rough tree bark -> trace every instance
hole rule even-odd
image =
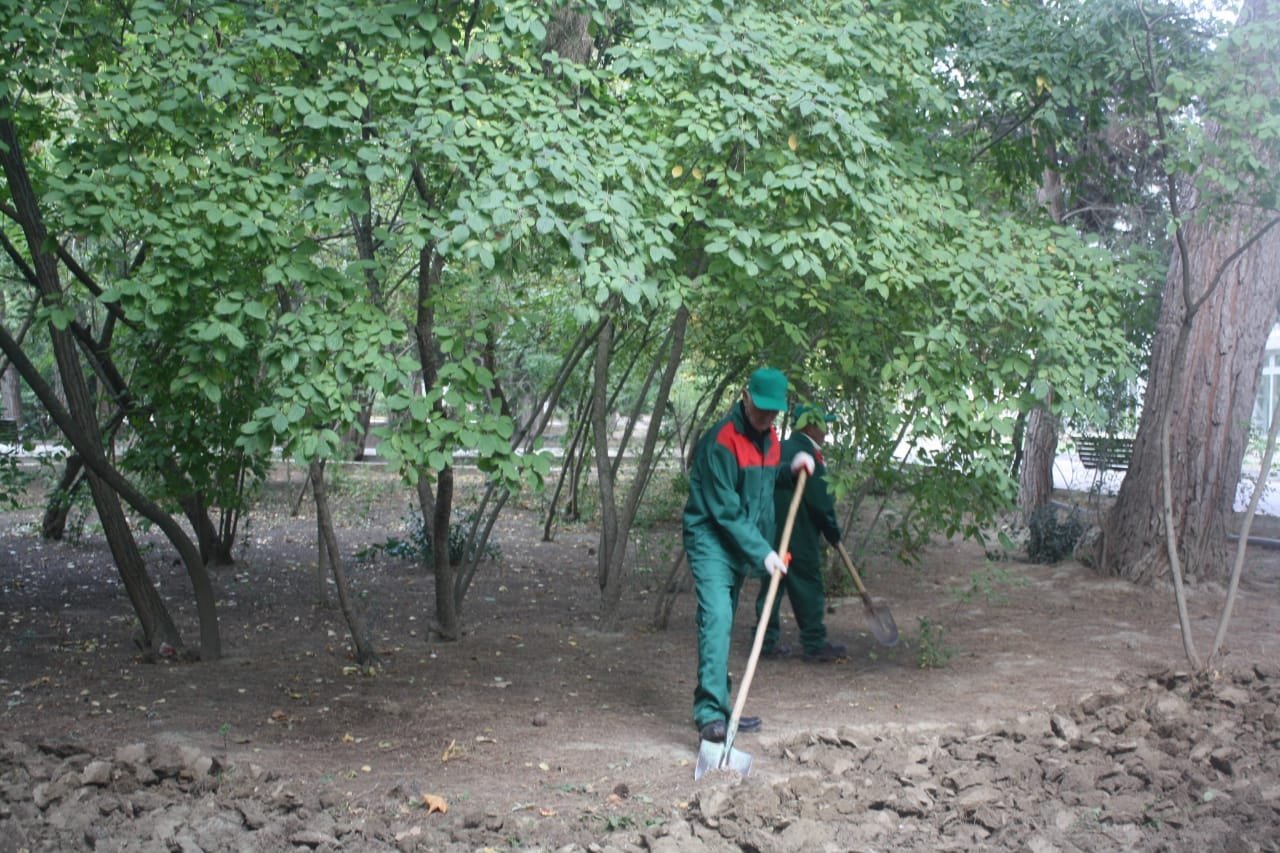
[[[1275,322],[1280,294],[1280,230],[1276,211],[1242,203],[1214,220],[1182,215],[1180,208],[1193,213],[1205,179],[1199,175],[1181,204],[1176,185],[1168,188],[1175,219],[1187,222],[1177,231],[1173,257],[1168,271],[1133,456],[1116,501],[1105,520],[1097,559],[1105,572],[1143,583],[1170,574],[1170,540],[1177,543],[1176,555],[1187,578],[1226,578],[1230,564],[1227,539],[1267,333]],[[1241,12],[1240,25],[1280,17],[1280,1],[1248,0]],[[1166,529],[1161,432],[1168,424],[1168,493],[1173,529]],[[1273,69],[1277,61],[1274,44],[1266,50],[1270,57],[1241,56],[1241,69]],[[1261,74],[1255,79],[1276,95],[1274,79]]]
[[[1025,521],[1035,512],[1048,505],[1052,497],[1053,485],[1053,467],[1058,439],[1057,418],[1044,406],[1038,405],[1029,412],[1024,439],[1024,455],[1019,471],[1019,508]]]

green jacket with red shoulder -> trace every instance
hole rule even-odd
[[[683,539],[690,565],[695,566],[703,559],[725,559],[738,573],[753,576],[764,575],[763,561],[772,550],[775,531],[774,490],[779,478],[792,483],[789,469],[780,468],[781,457],[778,436],[773,428],[763,432],[754,429],[747,419],[743,404],[740,400],[725,417],[703,435],[696,450],[689,474],[689,496],[683,512]]]
[[[820,448],[803,433],[795,431],[782,443],[780,464],[788,470],[796,454],[802,451],[811,454],[815,460],[814,474],[807,482],[800,508],[797,513],[788,547],[793,563],[815,567],[820,565],[820,535],[833,545],[841,540],[841,534],[833,500],[827,488],[825,463]],[[794,486],[779,481],[775,497],[776,518],[785,519],[794,493]]]

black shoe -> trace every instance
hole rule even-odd
[[[738,732],[749,733],[759,731],[762,725],[762,721],[760,717],[756,716],[748,716],[745,715],[739,718]]]
[[[790,657],[792,653],[791,647],[785,643],[778,643],[771,647],[766,649],[761,652],[761,658],[769,660],[778,659],[782,659]]]
[[[716,743],[723,743],[726,737],[727,731],[727,727],[724,720],[715,720],[701,727],[699,732],[700,738],[704,741]]]
[[[809,663],[829,663],[847,658],[847,649],[844,645],[828,643],[815,652],[805,652],[803,656],[803,661]]]

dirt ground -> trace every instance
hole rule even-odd
[[[872,547],[859,556],[871,591],[891,609],[903,641],[887,649],[871,637],[857,596],[829,601],[828,632],[851,651],[842,662],[761,661],[746,709],[764,719],[762,732],[740,735],[735,746],[754,757],[749,777],[721,772],[693,780],[699,740],[690,720],[696,660],[692,594],[679,595],[665,631],[651,627],[676,529],[657,523],[632,547],[636,567],[621,631],[600,631],[593,528],[565,525],[546,543],[535,506],[516,508],[495,531],[501,558],[483,567],[464,601],[465,639],[456,643],[431,642],[432,580],[409,561],[385,554],[359,562],[355,554],[407,534],[408,494],[373,471],[348,474],[336,489],[345,563],[374,632],[385,666],[372,676],[353,666],[340,612],[316,606],[314,520],[308,500],[291,513],[300,484],[295,468],[291,481],[274,483],[245,523],[238,564],[216,571],[224,660],[210,663],[146,662],[134,646],[135,620],[93,519],[72,542],[42,542],[36,507],[0,514],[0,850],[963,850],[1271,850],[1280,841],[1280,549],[1251,546],[1222,664],[1210,677],[1188,676],[1171,592],[1098,577],[1073,560],[1050,566],[990,558],[972,543],[938,541],[912,566]],[[199,639],[185,574],[162,539],[141,534],[158,585],[192,645]],[[1191,615],[1202,654],[1211,640],[1224,590],[1202,585],[1191,590]],[[737,677],[745,667],[753,624],[744,600],[734,638]],[[1280,538],[1276,519],[1258,519],[1254,535]],[[785,638],[798,645],[788,605],[783,604]]]

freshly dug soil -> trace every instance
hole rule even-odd
[[[468,634],[456,644],[431,640],[432,580],[412,562],[383,553],[362,561],[356,555],[406,534],[407,494],[377,473],[364,473],[338,489],[343,557],[385,664],[372,675],[353,665],[342,615],[316,603],[314,520],[305,501],[291,513],[299,482],[279,482],[250,517],[238,564],[216,572],[225,659],[205,664],[146,659],[134,645],[134,619],[103,542],[89,527],[72,543],[43,542],[35,508],[0,515],[0,689],[0,851],[15,850],[948,850],[1278,850],[1280,829],[1280,551],[1251,548],[1223,659],[1212,673],[1188,674],[1171,592],[1099,577],[1073,561],[1047,566],[990,558],[972,543],[938,542],[911,566],[874,551],[857,556],[872,592],[889,606],[903,634],[898,647],[876,645],[856,596],[831,598],[827,629],[851,654],[836,664],[805,664],[797,658],[761,662],[746,707],[766,724],[734,744],[754,757],[749,777],[717,772],[693,780],[698,740],[690,719],[695,657],[692,594],[678,596],[665,631],[651,625],[677,534],[671,523],[655,523],[632,546],[634,567],[620,631],[600,631],[593,528],[566,525],[547,543],[534,508],[516,509],[497,529],[501,558],[481,569],[463,606]],[[188,637],[197,636],[186,578],[164,542],[146,535],[154,577]],[[1206,652],[1224,593],[1211,584],[1190,591],[1195,640]],[[745,665],[753,625],[744,601],[734,639],[738,674]],[[1253,532],[1274,537],[1280,526],[1261,518]],[[784,632],[798,644],[784,603]]]

